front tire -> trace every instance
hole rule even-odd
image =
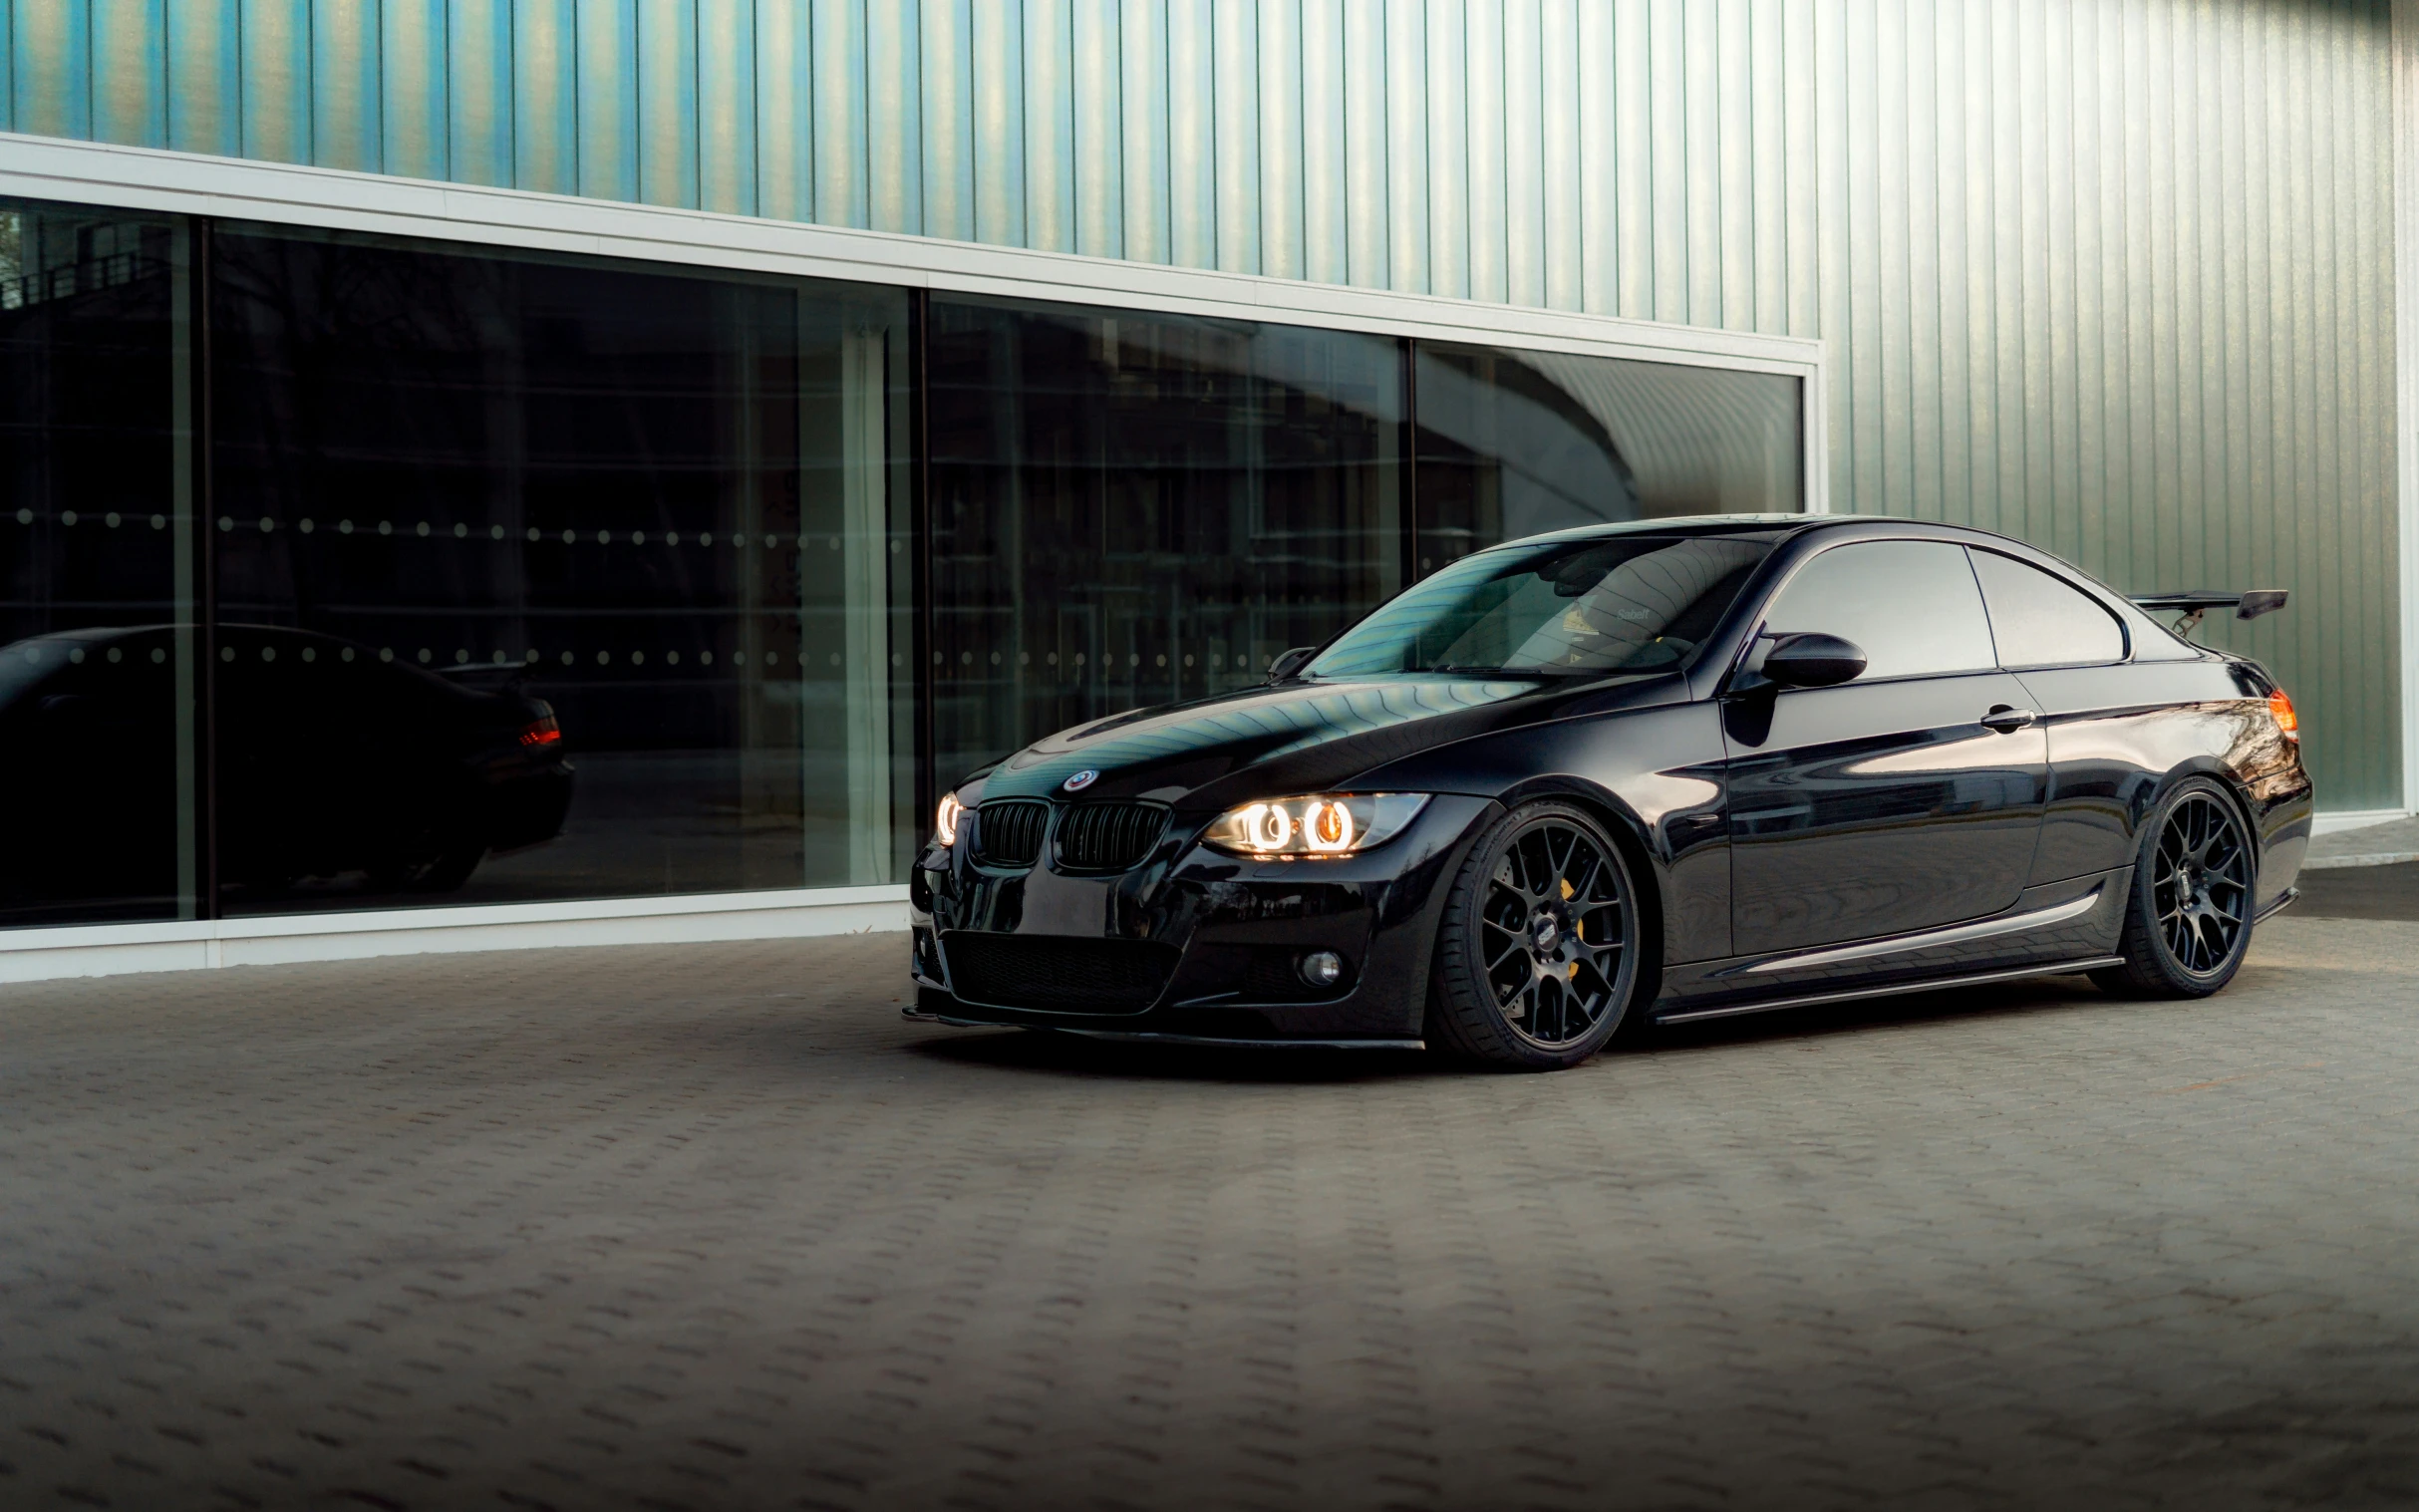
[[[1466,1059],[1506,1069],[1549,1070],[1575,1065],[1591,1057],[1612,1038],[1632,1008],[1642,969],[1641,912],[1631,869],[1611,834],[1591,813],[1573,804],[1551,800],[1526,804],[1497,819],[1471,848],[1448,895],[1439,932],[1428,1014],[1429,1030],[1444,1049]]]
[[[2249,948],[2258,858],[2246,820],[2231,795],[2213,779],[2193,776],[2178,784],[2152,813],[2139,842],[2120,949],[2125,964],[2092,972],[2092,980],[2105,990],[2124,996],[2182,999],[2207,997],[2223,989],[2238,972]]]

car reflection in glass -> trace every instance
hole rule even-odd
[[[457,889],[487,855],[536,845],[560,834],[575,781],[552,707],[502,680],[508,669],[479,669],[499,683],[487,687],[380,659],[377,651],[329,636],[285,628],[233,625],[218,631],[215,676],[217,873],[222,884],[261,894],[354,875],[368,892],[434,894]],[[179,772],[180,709],[193,707],[190,672],[179,690],[177,627],[151,626],[53,633],[0,648],[0,772],[22,806],[0,884],[0,907],[24,918],[95,896],[177,893],[178,836],[197,777]]]

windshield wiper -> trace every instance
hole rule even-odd
[[[1430,673],[1479,675],[1518,678],[1588,676],[1598,675],[1596,669],[1538,667],[1526,668],[1439,663],[1423,670]]]

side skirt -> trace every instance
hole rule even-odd
[[[1650,1022],[1660,1025],[1670,1025],[1795,1008],[1975,986],[2042,976],[2075,974],[2123,964],[2123,956],[2104,956],[2093,958],[1975,974],[1951,976],[1880,986],[1776,999],[1661,1015]]]
[[[1143,1031],[1088,1030],[1056,1024],[1023,1024],[969,1019],[904,1009],[901,1018],[914,1022],[938,1024],[953,1028],[1023,1029],[1110,1042],[1147,1043],[1252,1050],[1279,1050],[1302,1049],[1353,1051],[1375,1050],[1423,1051],[1426,1047],[1422,1039],[1368,1038],[1226,1038]]]

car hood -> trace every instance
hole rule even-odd
[[[1139,798],[1189,807],[1220,807],[1252,798],[1333,788],[1373,766],[1468,737],[1564,714],[1574,698],[1604,691],[1604,683],[1575,690],[1567,679],[1404,676],[1345,682],[1294,682],[1109,717],[1058,733],[1018,752],[988,773],[980,797],[1066,795],[1065,782],[1086,770],[1097,774],[1079,789],[1085,798]]]

